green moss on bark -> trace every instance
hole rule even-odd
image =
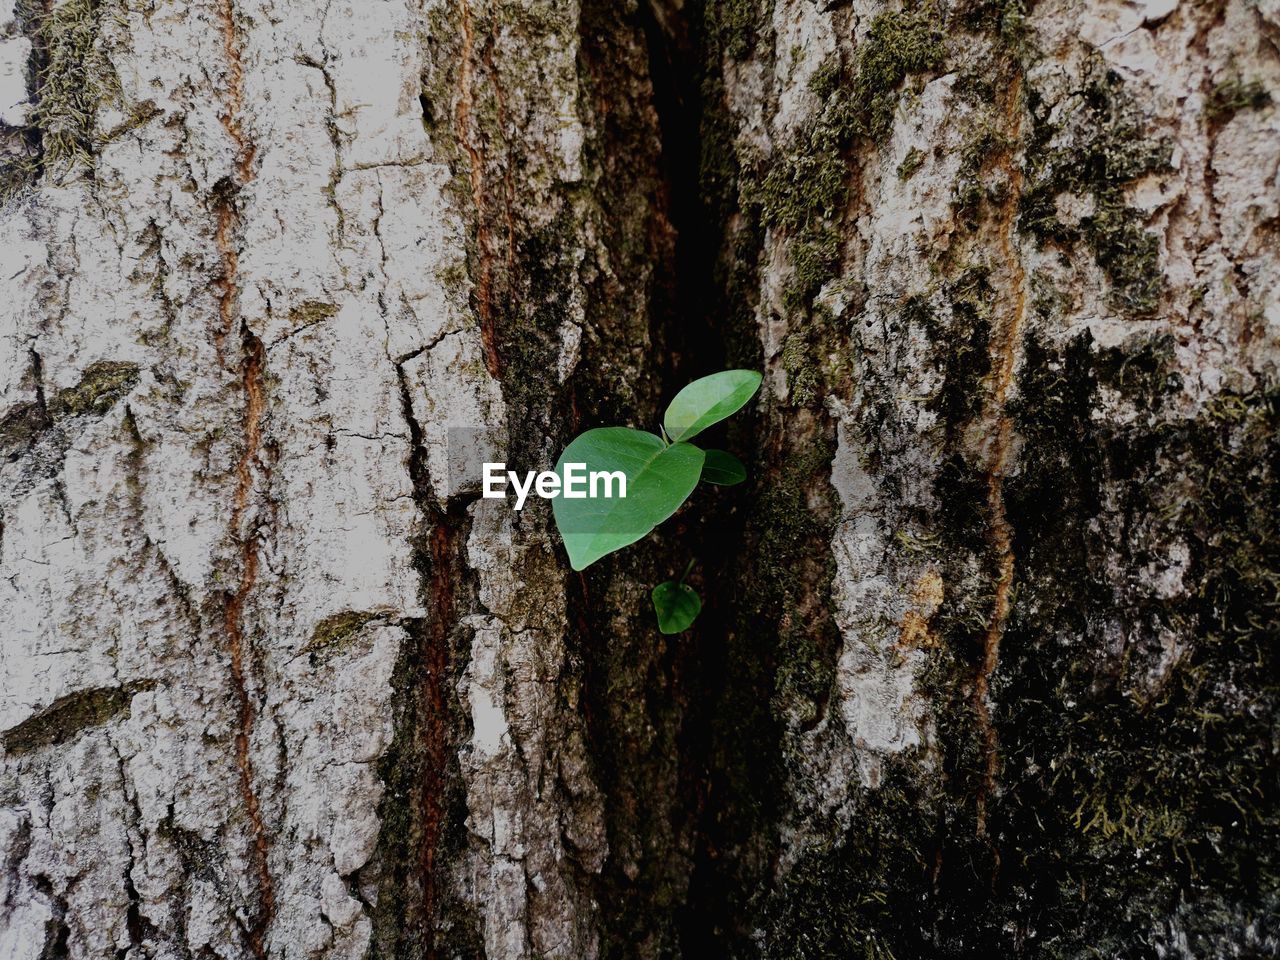
[[[16,755],[68,742],[86,730],[102,726],[120,717],[128,717],[133,696],[155,686],[152,681],[127,684],[119,687],[87,689],[66,695],[28,719],[0,735],[0,743],[9,754]]]
[[[325,618],[316,625],[311,638],[303,648],[303,652],[329,657],[339,651],[343,645],[369,622],[378,616],[376,612],[356,611],[347,610],[331,615]]]
[[[879,142],[890,132],[898,100],[897,89],[908,75],[933,71],[941,65],[944,53],[941,23],[926,7],[913,11],[888,11],[876,16],[858,49],[856,68],[851,93],[852,115],[848,118],[853,130]]]
[[[795,272],[784,296],[789,310],[804,310],[825,282],[837,275],[841,253],[841,226],[848,199],[851,149],[859,139],[879,143],[890,133],[901,86],[906,77],[940,68],[944,53],[940,25],[924,10],[879,13],[859,46],[848,82],[838,59],[831,59],[816,70],[810,87],[824,102],[781,157],[770,166],[756,188],[744,183],[744,200],[760,205],[762,225],[784,231],[790,238],[789,251]]]
[[[1160,429],[1112,426],[1092,414],[1104,386],[1161,420],[1164,400],[1179,384],[1169,372],[1170,344],[1159,339],[1138,342],[1120,351],[1095,351],[1084,338],[1063,355],[1031,346],[1017,414],[1025,444],[1020,473],[1006,483],[1019,565],[1019,600],[1003,642],[1001,738],[1006,788],[994,815],[1002,821],[1004,882],[1027,889],[1042,914],[1026,923],[1047,956],[1078,956],[1085,948],[1120,956],[1161,935],[1161,924],[1175,921],[1197,955],[1217,955],[1220,918],[1236,917],[1236,943],[1243,948],[1248,923],[1273,915],[1279,898],[1273,852],[1280,847],[1280,789],[1274,755],[1280,608],[1273,585],[1280,579],[1280,532],[1273,507],[1280,493],[1280,404],[1275,393],[1223,396],[1193,420],[1166,419]]]
[[[763,16],[759,0],[715,0],[706,4],[705,17],[709,48],[723,52],[732,59],[739,60],[746,59],[752,51]]]
[[[913,146],[904,157],[903,161],[897,167],[897,175],[899,179],[905,181],[911,179],[924,163],[925,153]]]
[[[1272,96],[1261,81],[1255,80],[1246,81],[1238,77],[1232,77],[1216,85],[1211,92],[1205,107],[1206,116],[1213,121],[1222,121],[1228,119],[1240,110],[1261,110],[1272,103]]]
[[[37,79],[37,104],[33,123],[42,133],[43,157],[47,167],[57,168],[67,163],[91,163],[95,139],[94,131],[97,112],[105,102],[119,99],[119,81],[100,41],[100,32],[106,9],[101,0],[58,0],[39,21],[37,46],[42,50],[44,62]]]
[[[1030,162],[1020,213],[1020,227],[1044,242],[1069,246],[1083,239],[1111,283],[1111,300],[1116,307],[1138,315],[1155,310],[1162,288],[1158,238],[1143,227],[1143,213],[1127,205],[1124,189],[1145,175],[1169,170],[1173,147],[1169,141],[1146,136],[1141,118],[1118,76],[1096,63],[1076,105],[1057,126],[1050,125],[1047,114],[1032,96],[1031,108],[1036,131],[1026,153]],[[1065,195],[1089,201],[1092,207],[1076,224],[1064,223],[1057,212],[1057,200]]]
[[[110,16],[108,5],[101,0],[62,0],[46,5],[33,0],[19,0],[15,12],[18,23],[31,40],[33,49],[31,82],[34,106],[23,134],[31,146],[25,151],[6,158],[0,166],[0,202],[4,202],[47,172],[60,177],[77,166],[91,164],[97,146],[96,119],[102,105],[121,101],[119,80],[100,37],[105,17]]]
[[[81,379],[75,386],[59,391],[49,402],[49,415],[55,422],[65,417],[88,415],[101,416],[132,389],[139,379],[140,371],[137,364],[119,361],[99,361],[87,367]]]
[[[932,867],[933,826],[937,799],[921,787],[930,780],[911,761],[891,761],[878,788],[853,810],[848,830],[828,849],[809,852],[789,871],[761,919],[764,934],[760,956],[766,960],[824,960],[838,956],[852,960],[892,960],[929,955],[919,892]]]

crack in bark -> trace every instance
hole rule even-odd
[[[989,699],[990,680],[998,665],[1000,645],[1011,608],[1015,563],[1012,528],[1007,516],[1004,494],[1004,478],[1014,426],[1006,406],[1018,358],[1026,307],[1026,275],[1013,241],[1022,189],[1022,175],[1015,150],[1022,129],[1021,74],[1016,72],[1007,91],[1004,106],[1007,133],[1003,164],[1009,184],[1000,213],[999,232],[1000,250],[1007,274],[1000,304],[1006,315],[992,343],[992,396],[987,415],[995,420],[986,482],[991,544],[996,554],[996,578],[991,612],[984,635],[982,656],[973,687],[973,703],[978,721],[983,760],[982,773],[976,796],[976,835],[986,835],[988,799],[994,787],[999,761],[999,745]]]
[[[424,909],[428,923],[428,958],[436,955],[436,944],[432,924],[439,902],[437,856],[443,831],[444,812],[445,776],[449,758],[449,741],[444,689],[448,667],[448,633],[455,616],[451,560],[455,559],[458,551],[452,527],[441,518],[431,533],[429,590],[433,606],[429,622],[421,696],[427,709],[423,733],[424,739],[425,779],[423,792],[421,861]]]
[[[246,355],[243,371],[243,385],[246,401],[244,424],[245,448],[237,467],[237,483],[229,527],[232,535],[241,542],[241,575],[237,590],[227,598],[224,610],[224,625],[231,657],[231,670],[239,716],[235,741],[242,796],[252,829],[254,850],[260,888],[261,910],[250,926],[250,943],[256,956],[265,956],[263,937],[274,913],[274,895],[268,860],[268,846],[258,798],[255,788],[250,746],[255,717],[254,706],[250,698],[245,660],[248,644],[243,627],[243,609],[256,581],[259,559],[257,535],[241,536],[240,529],[253,483],[253,467],[261,441],[261,422],[264,406],[262,375],[263,348],[260,340],[246,331],[244,339]]]
[[[129,778],[126,760],[118,744],[109,735],[107,741],[116,757],[120,782],[121,795],[128,807],[128,812],[124,819],[123,830],[127,859],[122,875],[122,882],[128,902],[126,910],[126,927],[130,940],[130,949],[140,951],[146,941],[153,938],[156,932],[154,926],[142,911],[142,899],[135,885],[133,874],[138,867],[139,855],[130,833],[131,828],[140,834],[144,833],[142,813],[138,804],[136,792],[130,797],[128,784]],[[127,950],[117,950],[118,956],[124,956]]]
[[[448,948],[440,939],[440,918],[446,912],[443,851],[450,822],[449,809],[454,787],[454,711],[448,695],[451,684],[450,636],[458,619],[457,587],[463,577],[467,501],[440,508],[433,498],[422,431],[413,411],[411,391],[402,363],[395,366],[400,389],[402,410],[409,434],[409,473],[426,532],[415,545],[415,560],[428,609],[426,618],[398,620],[409,635],[396,672],[404,671],[403,715],[397,720],[397,744],[391,749],[393,767],[383,778],[405,816],[403,836],[389,838],[392,848],[382,855],[387,872],[383,879],[384,900],[401,908],[393,919],[395,947],[388,952],[395,956],[409,955],[434,960]],[[384,836],[394,815],[381,809]],[[395,887],[394,893],[384,889],[388,883]]]
[[[251,331],[238,310],[238,253],[233,236],[240,220],[234,195],[253,178],[254,147],[244,134],[240,119],[243,103],[243,67],[239,51],[240,39],[235,20],[234,0],[221,0],[217,9],[223,36],[227,75],[225,97],[220,120],[236,151],[236,166],[231,190],[216,197],[217,217],[215,240],[223,268],[219,291],[219,329],[215,332],[219,357],[226,337],[239,320],[243,351],[241,382],[245,408],[242,426],[244,449],[236,467],[236,482],[229,526],[230,537],[240,544],[241,573],[236,591],[227,597],[224,608],[224,629],[229,647],[231,676],[238,713],[235,748],[241,793],[252,836],[252,856],[258,877],[260,903],[248,926],[249,946],[256,958],[266,957],[265,936],[274,916],[274,887],[269,865],[268,841],[255,786],[250,748],[256,711],[250,697],[246,665],[249,641],[244,632],[243,617],[245,604],[256,582],[259,559],[257,535],[243,536],[241,528],[254,482],[254,463],[262,465],[259,457],[265,402],[263,368],[265,353],[262,341]]]

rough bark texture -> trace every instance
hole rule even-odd
[[[0,957],[255,958],[1270,956],[1280,954],[1277,640],[1280,636],[1280,181],[1280,6],[1273,0],[847,2],[524,0],[0,0]],[[543,469],[580,428],[652,422],[680,383],[728,364],[765,370],[761,401],[726,432],[753,475],[742,489],[704,492],[648,541],[573,575],[541,501],[517,514],[456,470],[464,459]],[[646,590],[692,557],[707,607],[692,632],[666,639],[655,631]]]

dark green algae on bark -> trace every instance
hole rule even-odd
[[[791,731],[813,723],[829,709],[838,640],[818,601],[833,571],[804,545],[829,534],[831,521],[814,510],[814,489],[832,448],[816,444],[754,492],[744,535],[752,553],[727,634],[710,759],[711,824],[694,888],[719,925],[690,932],[689,944],[734,956],[795,957],[860,956],[1270,956],[1276,950],[1278,817],[1276,686],[1280,610],[1276,510],[1280,497],[1280,392],[1225,393],[1190,418],[1167,408],[1180,386],[1167,336],[1102,349],[1085,334],[1056,348],[1029,337],[1011,412],[1021,444],[1017,469],[1006,479],[1005,500],[1017,563],[1011,608],[992,685],[999,761],[981,836],[973,803],[985,777],[980,728],[970,696],[991,598],[986,483],[957,453],[945,460],[935,482],[942,513],[930,520],[933,557],[950,588],[930,626],[939,643],[916,685],[930,698],[936,730],[931,750],[887,758],[875,787],[860,792],[848,822],[821,825],[826,837],[781,871],[776,866],[786,840],[774,832],[793,791],[807,769]],[[952,301],[951,320],[978,348],[950,353],[937,403],[949,422],[963,423],[976,413],[971,396],[986,374],[984,324],[960,296]],[[1143,416],[1122,426],[1105,416],[1118,394]]]

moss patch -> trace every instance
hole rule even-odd
[[[288,319],[302,326],[306,326],[321,322],[334,316],[340,311],[337,305],[322,301],[309,300],[299,304],[290,310]]]
[[[934,627],[942,640],[917,682],[934,706],[938,768],[925,769],[911,756],[889,760],[879,788],[861,793],[845,827],[816,827],[835,841],[807,852],[764,903],[762,953],[775,958],[926,956],[1146,957],[1153,942],[1184,936],[1196,956],[1250,955],[1248,946],[1275,936],[1280,889],[1274,855],[1280,847],[1280,779],[1275,758],[1277,708],[1280,704],[1280,594],[1280,529],[1273,509],[1280,494],[1280,393],[1226,394],[1191,421],[1164,410],[1179,385],[1168,336],[1145,337],[1100,350],[1084,335],[1061,349],[1030,341],[1011,411],[1020,441],[1019,468],[1004,481],[1008,516],[1015,532],[1015,599],[993,685],[1001,764],[984,839],[975,835],[972,792],[984,773],[976,720],[965,680],[975,669],[991,601],[970,569],[986,570],[986,488],[981,476],[959,459],[941,470],[937,491],[940,513],[916,519],[950,586]],[[903,321],[939,340],[981,325],[981,277],[903,304]],[[949,435],[963,426],[986,359],[982,350],[943,371],[957,386],[937,408]],[[805,650],[783,644],[778,652],[778,683],[788,685],[787,702],[804,702]],[[1182,587],[1158,591],[1151,580],[1172,562]],[[1142,415],[1133,421],[1098,410],[1115,402],[1134,406]]]
[[[903,161],[897,167],[897,175],[900,180],[905,181],[911,179],[923,164],[925,157],[924,152],[913,146],[904,157]]]
[[[878,14],[858,48],[851,76],[846,82],[839,59],[830,59],[815,71],[810,87],[824,102],[779,160],[772,164],[757,187],[744,183],[743,195],[747,203],[759,203],[762,225],[783,230],[789,235],[794,277],[783,295],[790,310],[801,310],[810,303],[822,285],[836,275],[841,251],[840,227],[848,195],[849,173],[848,153],[858,139],[880,142],[890,133],[902,83],[908,76],[937,69],[942,63],[944,51],[939,24],[924,11],[897,11]]]
[[[968,29],[997,36],[1007,44],[1019,46],[1025,41],[1027,0],[960,0],[955,9],[955,15]]]
[[[941,25],[926,9],[914,11],[891,11],[877,15],[858,50],[857,67],[852,86],[852,115],[849,120],[853,128],[877,141],[883,139],[890,131],[897,104],[897,88],[908,75],[934,70],[941,65],[944,53]]]
[[[851,827],[835,847],[806,854],[789,873],[761,919],[765,934],[760,956],[769,960],[822,960],[837,957],[861,960],[890,960],[933,955],[925,942],[928,918],[919,893],[933,861],[933,817],[936,811],[935,798],[921,791],[920,784],[928,781],[910,761],[892,760],[878,789],[868,794],[853,815]]]
[[[315,654],[332,655],[351,637],[372,620],[379,616],[377,612],[359,611],[342,611],[325,618],[316,625],[311,638],[304,646],[303,651]]]
[[[94,143],[94,127],[97,110],[106,101],[119,98],[119,81],[99,41],[104,5],[98,0],[59,0],[39,22],[38,44],[43,54],[44,64],[38,75],[37,92],[38,99],[34,122],[41,131],[44,160],[47,167],[57,167],[67,163],[91,161]]]
[[[60,176],[77,165],[91,163],[96,144],[95,127],[97,112],[104,103],[120,99],[119,80],[99,38],[107,7],[101,0],[63,0],[46,6],[34,0],[19,0],[15,13],[22,28],[33,42],[34,108],[24,135],[30,145],[26,154],[6,159],[0,170],[0,202],[5,201],[47,171]]]
[[[49,414],[55,422],[66,417],[91,415],[100,416],[104,414],[133,388],[139,377],[139,368],[136,364],[119,361],[99,361],[86,368],[81,380],[75,386],[59,391],[49,402]]]
[[[757,594],[746,602],[767,621],[778,625],[778,671],[774,696],[776,712],[795,714],[802,725],[816,720],[828,698],[834,674],[838,638],[828,611],[821,608],[829,602],[834,563],[829,551],[819,547],[830,539],[835,509],[834,496],[826,479],[835,450],[831,440],[820,437],[795,453],[779,477],[762,492],[759,511],[760,534]]]
[[[0,421],[0,450],[7,454],[11,449],[25,446],[49,425],[47,416],[37,403],[27,402],[13,407]]]
[[[70,418],[84,416],[103,416],[133,388],[139,378],[140,368],[135,364],[119,361],[99,361],[87,367],[82,378],[75,386],[61,390],[45,403],[31,401],[14,406],[0,421],[0,451],[12,459],[49,430],[57,428]]]
[[[949,441],[957,441],[959,431],[983,410],[988,394],[986,380],[992,367],[989,346],[991,325],[987,306],[993,295],[986,270],[971,269],[962,273],[958,279],[944,286],[943,295],[950,317],[945,335],[937,323],[925,323],[926,330],[932,326],[935,341],[945,337],[946,349],[938,352],[943,378],[942,386],[925,406],[938,414]],[[921,309],[917,301],[908,301],[903,313]]]
[[[709,45],[712,49],[721,50],[734,60],[742,60],[749,56],[755,44],[758,28],[762,20],[759,0],[718,0],[706,4],[705,19]]]
[[[1195,955],[1222,955],[1215,942],[1221,917],[1235,917],[1237,944],[1249,917],[1273,915],[1280,896],[1274,860],[1280,845],[1280,782],[1274,755],[1280,657],[1273,639],[1280,634],[1280,530],[1273,507],[1280,495],[1280,395],[1224,395],[1194,421],[1171,419],[1159,429],[1108,426],[1091,414],[1104,385],[1156,418],[1177,381],[1167,370],[1172,345],[1158,338],[1098,352],[1083,338],[1062,355],[1031,344],[1016,412],[1025,442],[1021,473],[1007,482],[1010,519],[1018,533],[1019,599],[1006,633],[1001,668],[1008,691],[1000,727],[1006,786],[996,814],[1004,824],[1002,887],[1026,889],[1041,916],[1028,920],[1047,956],[1078,956],[1084,948],[1119,956],[1146,942],[1161,919],[1177,915]],[[1181,563],[1170,593],[1157,593],[1138,573]],[[1106,574],[1107,563],[1131,571],[1120,581]]]
[[[1261,109],[1271,104],[1272,96],[1260,80],[1246,81],[1237,77],[1219,83],[1213,88],[1205,107],[1206,116],[1213,121],[1224,121],[1239,111],[1247,109]]]
[[[5,733],[1,739],[7,752],[16,754],[67,742],[86,729],[103,726],[118,716],[127,716],[133,695],[155,686],[150,682],[140,682],[120,687],[98,688],[76,692],[59,699],[36,715],[24,721]]]
[[[1083,239],[1112,284],[1111,301],[1116,307],[1137,315],[1155,310],[1163,284],[1159,267],[1159,239],[1143,227],[1143,213],[1126,205],[1124,189],[1142,176],[1169,170],[1173,145],[1165,139],[1153,140],[1145,135],[1142,118],[1117,75],[1094,62],[1078,102],[1058,127],[1049,126],[1047,110],[1032,95],[1030,103],[1035,132],[1026,154],[1031,161],[1020,209],[1020,225],[1042,241],[1068,245]],[[1063,194],[1092,198],[1093,210],[1076,225],[1064,224],[1057,215],[1056,200]]]

